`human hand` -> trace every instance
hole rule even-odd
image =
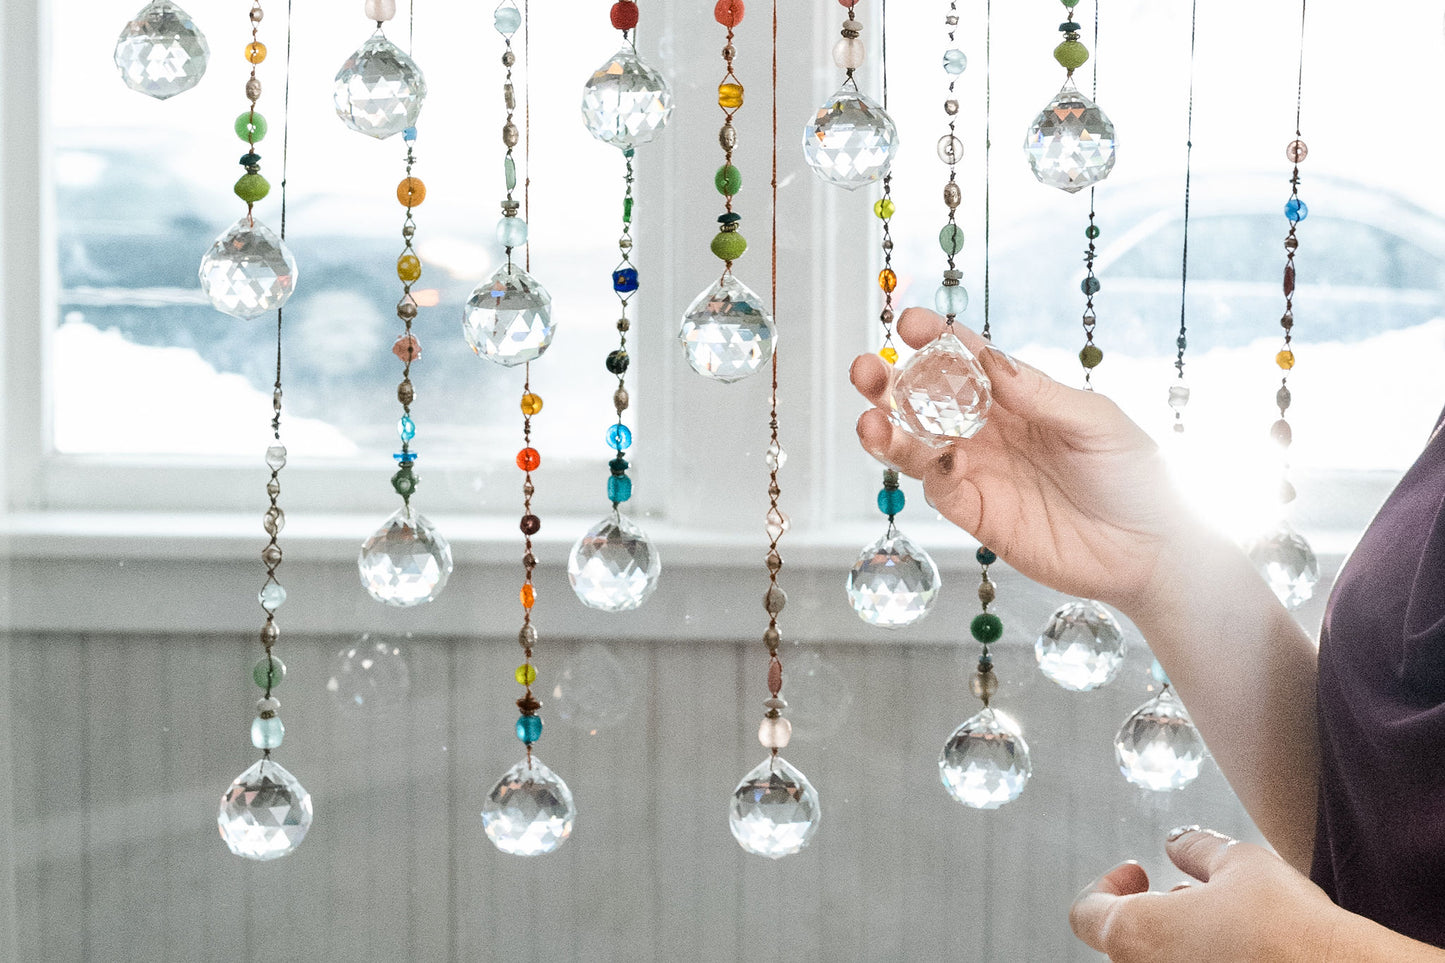
[[[1167,547],[1181,544],[1177,536],[1187,517],[1155,443],[1106,396],[1063,386],[1030,366],[1019,364],[959,323],[953,331],[980,360],[992,383],[993,401],[986,425],[974,436],[936,449],[892,423],[888,409],[891,368],[876,355],[859,355],[849,373],[854,386],[875,406],[858,418],[857,433],[864,448],[879,459],[923,480],[926,498],[942,515],[971,533],[1023,575],[1069,594],[1103,599],[1129,611],[1134,601],[1150,597],[1166,573],[1161,556]],[[943,319],[926,309],[910,308],[899,317],[898,332],[913,348],[923,347],[942,331]]]
[[[1335,931],[1351,916],[1334,905],[1323,891],[1269,850],[1195,827],[1171,833],[1166,848],[1171,861],[1201,884],[1184,883],[1169,892],[1150,892],[1147,874],[1137,863],[1122,863],[1088,886],[1070,909],[1070,925],[1079,939],[1117,963],[1195,963],[1202,960],[1223,963],[1266,960],[1323,963],[1331,959],[1365,959],[1348,955],[1334,955],[1346,945]]]

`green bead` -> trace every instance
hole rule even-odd
[[[265,138],[267,131],[267,124],[263,116],[259,112],[247,111],[237,117],[234,128],[237,135],[241,140],[254,144]]]
[[[1079,358],[1082,366],[1087,369],[1092,369],[1096,367],[1101,363],[1103,356],[1102,350],[1095,345],[1089,344],[1082,349],[1079,354]]]
[[[735,231],[719,231],[711,242],[711,251],[715,256],[724,261],[735,261],[743,255],[747,247],[747,241],[742,235]]]
[[[1003,631],[1003,622],[998,616],[991,613],[980,613],[971,621],[971,632],[975,640],[985,645],[991,644],[998,641],[1002,637]]]
[[[888,219],[892,217],[896,210],[894,202],[888,198],[882,198],[875,202],[873,209],[875,216],[881,219]]]
[[[253,204],[267,196],[270,189],[269,182],[259,174],[246,173],[234,184],[234,192],[242,200],[249,204]]]
[[[1063,6],[1067,8],[1072,9],[1078,5],[1079,0],[1061,0]]]
[[[1089,51],[1081,42],[1074,40],[1066,40],[1058,45],[1054,51],[1054,56],[1057,62],[1067,70],[1072,72],[1082,66],[1089,58]]]
[[[414,493],[418,480],[415,476],[410,465],[403,465],[393,476],[391,480],[392,485],[397,494],[407,500]]]
[[[944,252],[950,256],[957,255],[964,245],[964,234],[962,228],[955,224],[946,224],[939,234],[939,243]]]
[[[632,218],[632,213],[634,201],[633,197],[628,196],[624,198],[623,211],[623,219],[624,223],[630,223]]]
[[[257,662],[253,670],[253,679],[256,685],[264,689],[274,689],[284,680],[286,673],[286,666],[278,657],[269,654]]]
[[[506,187],[509,192],[515,189],[517,181],[515,162],[511,156],[507,155],[504,159],[504,175]]]
[[[1086,237],[1090,239],[1097,239],[1100,235],[1100,230],[1097,225],[1090,224],[1086,229]]]
[[[733,196],[739,193],[742,181],[741,172],[737,167],[729,164],[719,168],[715,175],[715,185],[718,192],[726,196]]]

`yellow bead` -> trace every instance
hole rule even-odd
[[[735,109],[742,106],[744,89],[742,85],[733,83],[725,83],[718,86],[718,100],[719,106],[725,109]]]
[[[420,179],[413,177],[407,177],[400,182],[396,192],[398,200],[404,207],[411,208],[420,206],[426,198],[426,189],[424,184]]]
[[[415,282],[421,277],[421,263],[415,255],[404,254],[397,260],[397,275],[403,282]]]
[[[898,279],[895,272],[888,267],[879,272],[878,280],[879,286],[884,293],[892,293],[896,288]]]
[[[254,41],[245,47],[245,59],[252,64],[259,64],[265,60],[267,55],[267,49],[265,45],[257,41]]]
[[[891,365],[895,365],[898,359],[898,354],[895,348],[891,346],[887,346],[880,350],[879,354],[881,358]]]
[[[1288,370],[1292,369],[1295,359],[1292,351],[1287,349],[1279,352],[1276,357],[1276,362],[1279,367],[1284,370]]]
[[[539,395],[528,393],[523,395],[521,402],[521,410],[524,415],[531,416],[539,414],[542,410],[543,406],[543,400]]]
[[[517,684],[525,686],[529,686],[535,682],[536,678],[536,671],[533,665],[527,664],[519,665],[514,674]]]

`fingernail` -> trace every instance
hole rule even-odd
[[[1192,832],[1197,832],[1201,830],[1200,826],[1196,824],[1177,827],[1173,829],[1168,833],[1166,838],[1168,842],[1173,842],[1185,835]]]
[[[985,345],[983,350],[990,353],[990,355],[1000,361],[1011,373],[1015,374],[1019,373],[1020,368],[1017,362],[1008,354],[990,343]]]
[[[945,475],[949,474],[955,469],[955,454],[952,449],[947,450],[936,459],[935,464],[938,473]]]

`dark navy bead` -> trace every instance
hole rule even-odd
[[[997,560],[997,555],[985,547],[980,547],[977,551],[975,556],[978,563],[982,565],[993,565]]]
[[[629,293],[637,290],[639,286],[638,271],[634,268],[623,268],[613,272],[613,283],[614,291],[620,293]]]
[[[622,375],[627,371],[629,363],[629,357],[625,350],[618,349],[609,353],[606,359],[606,367],[609,372],[615,375]]]
[[[619,457],[612,459],[609,463],[609,467],[613,475],[616,476],[624,474],[630,466],[626,459]]]

